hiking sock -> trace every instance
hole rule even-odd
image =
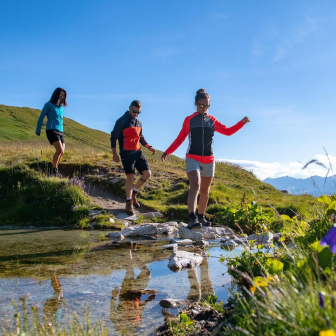
[[[127,201],[131,201],[132,199],[131,198],[127,198]]]
[[[138,188],[137,190],[134,186],[133,188],[133,191],[138,192]]]

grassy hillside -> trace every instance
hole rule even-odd
[[[245,192],[248,202],[257,201],[264,209],[272,211],[270,205],[275,208],[281,213],[285,213],[292,216],[295,212],[308,220],[313,217],[316,210],[317,203],[316,199],[309,195],[296,196],[285,194],[277,190],[273,187],[260,181],[251,173],[237,166],[218,162],[216,166],[216,173],[210,194],[208,212],[214,214],[223,210],[223,206],[240,205]],[[113,162],[109,145],[109,134],[88,128],[70,119],[65,118],[65,128],[67,139],[66,151],[60,166],[61,171],[69,176],[77,172],[77,174],[86,174],[88,178],[111,190],[117,194],[124,195],[124,185],[125,177],[121,165]],[[54,151],[47,141],[35,136],[35,127],[40,111],[35,109],[11,107],[0,105],[0,167],[6,169],[20,165],[25,165],[33,169],[43,169],[44,162],[50,162]],[[160,161],[161,151],[154,156],[147,150],[143,150],[149,160],[153,176],[142,191],[140,196],[142,203],[154,209],[158,209],[171,218],[184,218],[187,213],[186,201],[188,190],[188,181],[185,171],[185,161],[172,155],[165,164]],[[104,174],[96,175],[90,175],[90,167],[99,167]],[[120,177],[121,181],[115,184],[109,183],[112,177]]]
[[[21,141],[38,142],[45,138],[46,139],[45,131],[46,117],[45,119],[40,138],[35,135],[37,120],[41,112],[40,110],[24,107],[24,108],[0,105],[0,142],[8,143]],[[109,150],[110,135],[104,132],[92,129],[82,125],[68,118],[64,118],[64,129],[67,143],[70,144],[81,144],[80,143],[103,150]]]

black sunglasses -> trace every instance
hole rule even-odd
[[[210,103],[209,105],[196,103],[198,104],[200,108],[210,108]]]
[[[133,110],[131,112],[135,114],[140,114],[142,112]]]

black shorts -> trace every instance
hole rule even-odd
[[[52,145],[54,142],[59,141],[63,144],[65,143],[64,138],[64,133],[56,130],[46,130],[46,134],[50,144]]]
[[[121,159],[125,172],[126,175],[131,173],[134,174],[135,172],[135,168],[137,169],[140,174],[142,174],[142,172],[146,170],[150,170],[150,168],[147,160],[140,150],[139,152],[128,153],[122,152],[120,154]]]

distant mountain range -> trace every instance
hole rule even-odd
[[[324,194],[330,195],[331,194],[336,194],[336,174],[327,178],[318,176],[312,176],[311,178],[299,179],[287,176],[283,177],[275,178],[266,178],[263,182],[267,183],[279,190],[286,191],[291,194],[297,195],[304,194],[309,194],[317,197]]]

